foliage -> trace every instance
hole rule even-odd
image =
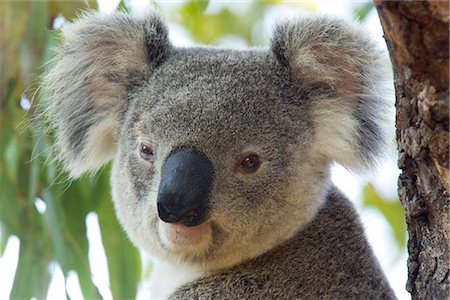
[[[96,9],[96,2],[92,0],[54,1],[46,0],[0,1],[0,8],[0,226],[0,254],[4,251],[7,236],[16,235],[20,240],[20,257],[11,297],[15,299],[45,298],[50,278],[49,264],[55,261],[60,265],[65,276],[72,270],[77,273],[84,297],[90,299],[100,298],[99,292],[92,280],[88,256],[89,245],[86,233],[86,215],[91,212],[97,213],[108,262],[111,289],[114,298],[121,299],[135,298],[137,285],[141,277],[141,263],[139,253],[131,244],[117,222],[109,193],[109,166],[92,178],[84,177],[71,183],[52,158],[50,143],[52,137],[45,133],[44,125],[38,113],[39,94],[38,79],[46,63],[53,55],[52,48],[57,42],[57,33],[51,29],[55,18],[62,16],[71,21],[81,9]],[[259,45],[264,43],[261,24],[257,22],[262,19],[265,9],[279,1],[254,1],[240,14],[225,7],[215,14],[205,14],[209,2],[192,0],[180,5],[170,17],[189,31],[195,41],[203,43],[217,43],[226,35],[238,36],[249,45]],[[404,228],[399,220],[397,207],[395,212],[372,190],[367,190],[367,204],[378,208],[393,227],[400,244],[404,248]],[[39,212],[36,208],[37,198],[46,204],[45,212]],[[369,6],[365,5],[359,14],[364,17]],[[126,2],[121,1],[120,9],[127,10]]]
[[[368,2],[362,4],[357,8],[354,10],[354,14],[358,20],[363,20],[366,18],[370,11],[371,11],[374,9],[374,5],[372,1],[368,1]]]
[[[398,255],[401,255],[401,251],[406,247],[406,229],[405,212],[403,207],[398,199],[386,199],[381,196],[376,190],[372,184],[367,184],[363,191],[363,203],[368,207],[373,208],[377,210],[382,214],[389,225],[395,238],[396,243],[398,247]]]
[[[43,70],[42,66],[52,55],[50,48],[55,45],[55,32],[49,29],[57,16],[62,15],[68,19],[75,17],[77,10],[84,8],[96,8],[96,2],[76,1],[27,1],[11,2],[7,1],[0,4],[1,24],[3,34],[0,38],[2,70],[0,81],[1,128],[0,197],[0,214],[2,237],[16,235],[20,240],[20,257],[11,297],[15,299],[45,298],[50,278],[48,268],[50,262],[57,261],[66,275],[71,270],[76,271],[85,298],[100,298],[99,292],[92,281],[90,267],[88,261],[88,245],[85,220],[87,214],[92,211],[98,213],[110,274],[112,291],[115,298],[133,298],[140,275],[140,257],[138,251],[126,240],[126,236],[116,221],[109,193],[108,171],[106,170],[93,179],[83,178],[76,182],[70,183],[51,158],[49,139],[45,134],[42,122],[37,113],[38,95],[38,83],[36,79]],[[35,202],[38,197],[46,203],[45,213],[39,213],[35,206]],[[7,239],[2,239],[2,252]],[[30,104],[28,111],[23,110]],[[28,99],[34,100],[28,105]]]

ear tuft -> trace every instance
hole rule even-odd
[[[145,41],[148,57],[150,62],[156,67],[165,60],[168,55],[170,48],[170,44],[168,38],[168,34],[167,29],[165,25],[159,18],[155,18],[149,25],[151,26],[144,27],[145,35]]]
[[[112,158],[116,151],[120,106],[126,103],[129,89],[143,81],[150,71],[164,61],[170,50],[166,27],[156,14],[138,18],[122,13],[107,15],[96,13],[88,13],[75,22],[64,27],[61,36],[61,43],[43,81],[45,114],[50,127],[55,130],[58,157],[74,178],[87,171],[95,171]]]
[[[389,101],[392,94],[387,93],[386,84],[391,79],[387,57],[375,44],[358,24],[330,16],[312,16],[280,24],[276,29],[272,41],[272,51],[279,63],[289,69],[292,80],[310,96],[311,112],[315,128],[315,152],[328,160],[334,160],[349,168],[359,170],[372,164],[385,148],[386,142],[386,132],[385,128],[388,118],[389,107],[394,103]]]

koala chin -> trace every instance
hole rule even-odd
[[[384,84],[390,79],[384,67],[383,53],[357,24],[329,16],[311,16],[280,23],[274,30],[271,47],[234,50],[211,47],[176,47],[170,43],[166,26],[156,14],[138,17],[122,13],[110,15],[88,13],[62,30],[60,45],[44,79],[45,103],[44,115],[55,134],[55,146],[58,157],[74,179],[85,172],[94,172],[112,159],[111,188],[118,219],[134,244],[154,258],[155,269],[151,289],[152,296],[174,299],[298,299],[395,299],[394,294],[368,244],[360,221],[352,205],[330,182],[330,165],[335,161],[352,170],[363,171],[372,167],[386,146],[385,127],[390,100]]]

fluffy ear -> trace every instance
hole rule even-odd
[[[128,90],[132,87],[140,84],[148,73],[165,59],[170,49],[166,27],[156,15],[150,15],[140,19],[126,14],[103,15],[95,13],[85,15],[75,22],[64,27],[61,34],[61,43],[44,79],[44,95],[45,115],[50,125],[55,131],[57,152],[65,167],[74,178],[87,171],[93,171],[99,168],[114,156],[117,146],[117,134],[119,130],[119,111],[126,104]]]
[[[360,170],[372,164],[385,147],[385,128],[388,118],[388,109],[391,104],[386,87],[387,80],[392,80],[387,69],[388,61],[383,59],[383,53],[357,24],[330,17],[321,16],[319,17],[308,17],[279,25],[276,29],[272,42],[272,51],[280,63],[289,69],[292,79],[308,95],[314,127],[314,151],[319,157],[339,163],[354,170]]]

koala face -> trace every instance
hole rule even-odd
[[[239,51],[205,47],[177,48],[170,44],[166,27],[155,14],[140,18],[119,13],[110,16],[87,14],[63,30],[59,50],[44,80],[47,101],[45,114],[50,126],[55,132],[58,155],[73,177],[98,169],[109,160],[113,160],[112,193],[119,219],[132,241],[140,248],[159,258],[181,261],[208,270],[228,267],[258,255],[284,242],[314,217],[328,189],[328,167],[334,160],[350,169],[365,169],[385,146],[382,127],[388,102],[383,91],[384,75],[380,53],[357,25],[328,17],[310,17],[285,23],[276,28],[270,48]]]
[[[150,252],[212,267],[220,267],[260,253],[288,238],[302,224],[312,217],[320,201],[312,201],[319,193],[313,189],[307,191],[299,181],[306,178],[325,179],[324,169],[311,167],[309,160],[313,131],[308,110],[307,94],[302,99],[297,96],[302,93],[290,80],[288,72],[268,53],[254,50],[239,52],[203,48],[194,50],[177,50],[152,74],[147,83],[133,94],[126,110],[125,122],[119,136],[119,152],[114,162],[112,189],[119,217],[131,238],[138,246]],[[158,205],[167,181],[174,187],[165,204]],[[175,216],[173,221],[167,218],[164,206]],[[196,215],[184,221],[182,213]],[[141,152],[151,148],[151,158]]]

